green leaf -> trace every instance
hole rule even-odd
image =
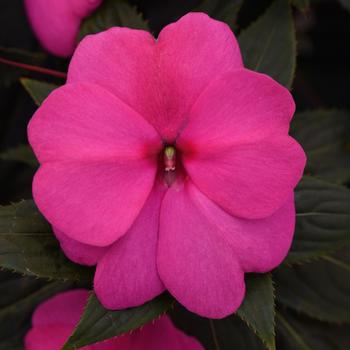
[[[179,304],[175,304],[175,308],[170,311],[170,316],[177,327],[200,341],[206,350],[219,350],[262,350],[266,349],[262,342],[242,320],[235,315],[230,316],[223,319],[213,320],[201,317],[188,311]]]
[[[350,342],[350,325],[343,325],[343,326],[320,322],[320,321],[310,319],[302,315],[298,315],[289,311],[289,310],[282,309],[276,314],[278,337],[278,348],[285,350],[343,350],[347,349]]]
[[[22,337],[26,332],[30,324],[30,320],[31,314],[38,304],[57,293],[72,287],[73,283],[52,282],[48,283],[32,278],[24,278],[18,275],[8,272],[0,272],[0,334],[0,349],[3,350],[22,348]]]
[[[104,309],[93,292],[89,298],[87,305],[79,323],[73,333],[61,350],[71,350],[108,339],[131,331],[144,325],[168,311],[173,304],[173,300],[169,295],[165,293],[141,306],[119,311],[112,311]]]
[[[236,23],[238,14],[241,7],[243,3],[243,0],[203,0],[200,5],[193,9],[193,11],[198,12],[204,12],[216,19],[224,22],[228,24],[232,29],[236,29]]]
[[[26,164],[33,167],[37,167],[38,166],[38,162],[32,150],[29,146],[25,145],[19,145],[19,146],[15,148],[9,149],[7,151],[0,153],[0,158],[1,160],[10,161],[18,161]]]
[[[293,266],[293,268],[281,267],[274,271],[274,280],[276,283],[276,293],[278,302],[282,303],[288,307],[319,320],[338,323],[343,322],[350,322],[350,266],[349,262],[334,257],[329,257],[330,261],[319,261],[299,266]],[[333,258],[336,263],[332,262]]]
[[[287,344],[292,344],[285,347],[283,347],[287,350],[287,349],[294,350],[313,350],[309,346],[305,341],[304,339],[294,327],[280,312],[276,312],[276,318],[278,322],[279,327],[285,335],[284,339],[287,339]]]
[[[150,31],[148,24],[143,18],[141,14],[125,0],[105,0],[101,6],[91,16],[84,20],[81,26],[79,36],[79,41],[88,34],[94,34],[105,30],[115,26],[127,27],[137,29],[141,29]]]
[[[0,206],[0,266],[6,269],[16,271],[26,275],[52,279],[91,281],[93,272],[93,269],[74,264],[65,257],[49,225],[39,212],[32,200],[26,200],[19,203],[7,206]]]
[[[308,0],[292,0],[292,4],[300,10],[304,11],[305,10],[310,6],[310,1]]]
[[[36,65],[41,65],[45,60],[47,56],[43,53],[39,52],[31,52],[20,49],[15,48],[1,47],[0,45],[0,57],[6,60],[8,60],[27,64]],[[1,75],[0,85],[4,85],[7,86],[16,81],[20,78],[20,76],[27,73],[27,71],[21,68],[11,66],[7,64],[0,62],[0,77]]]
[[[250,69],[267,74],[285,86],[289,88],[291,87],[294,75],[296,60],[296,46],[295,33],[292,12],[288,0],[275,0],[273,3],[260,18],[241,33],[239,37],[239,42],[245,66]]]
[[[275,315],[274,292],[271,275],[269,274],[250,274],[245,276],[246,288],[246,293],[244,301],[240,308],[238,309],[237,314],[260,338],[269,350],[275,350],[275,321],[274,319]]]
[[[20,80],[22,84],[37,105],[40,106],[42,103],[48,96],[52,91],[59,87],[59,85],[57,85],[50,83],[40,81],[28,78],[21,78]]]
[[[319,258],[329,253],[350,243],[350,190],[342,186],[328,183],[324,181],[305,176],[297,187],[295,195],[297,215],[296,229],[292,247],[284,263],[299,263],[308,261],[312,259]]]
[[[328,181],[344,184],[350,182],[350,112],[343,110],[316,110],[314,111],[308,111],[297,113],[293,119],[290,132],[292,136],[300,142],[307,154],[308,159],[305,173],[322,178]]]

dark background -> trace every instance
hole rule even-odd
[[[295,11],[298,46],[298,62],[293,91],[298,110],[313,108],[346,108],[350,107],[348,83],[350,79],[350,51],[349,47],[350,35],[350,13],[341,7],[336,0],[322,1],[313,1],[310,9],[304,13]],[[7,74],[16,74],[23,76],[34,76],[30,73],[20,72],[15,68],[0,66],[0,152],[12,147],[26,143],[26,125],[36,108],[32,100],[18,81],[8,82]],[[1,7],[0,18],[0,47],[13,48],[19,48],[32,51],[42,51],[27,21],[23,5],[23,0],[0,0]],[[31,179],[34,172],[29,166],[16,162],[0,161],[0,204],[7,204],[11,201],[17,201],[23,198],[30,198]],[[168,23],[175,20],[196,6],[201,1],[195,0],[179,0],[175,1],[153,0],[143,1],[137,0],[132,1],[148,20],[155,35]],[[238,31],[246,26],[259,15],[271,1],[265,0],[246,0],[239,17]],[[44,66],[62,70],[66,70],[66,61],[46,55]],[[36,77],[47,80],[53,79],[45,76]]]

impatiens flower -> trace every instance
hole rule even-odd
[[[290,247],[294,231],[295,213],[293,191],[303,172],[305,155],[298,143],[287,134],[295,107],[289,91],[267,76],[245,69],[236,39],[228,26],[201,13],[191,13],[164,28],[156,41],[148,32],[123,28],[115,28],[84,39],[75,52],[69,68],[67,84],[53,92],[38,110],[29,125],[29,140],[41,164],[33,183],[33,194],[38,207],[51,224],[68,257],[78,263],[97,266],[93,288],[103,305],[110,309],[121,309],[142,304],[167,290],[189,310],[207,317],[220,318],[232,313],[240,306],[245,293],[244,272],[268,272],[282,262]]]
[[[85,290],[75,290],[62,293],[55,296],[40,305],[35,311],[32,318],[32,328],[27,334],[25,338],[25,350],[60,350],[73,331],[79,320],[88,297],[88,292]],[[141,329],[135,331],[131,334],[126,334],[103,342],[81,348],[87,350],[190,350],[203,350],[203,348],[196,339],[186,335],[174,327],[171,321],[166,315],[157,320],[153,323],[148,324]]]
[[[73,53],[76,45],[76,40],[81,22],[84,18],[88,16],[101,4],[103,0],[24,0],[29,20],[42,46],[48,51],[58,56],[67,57]]]

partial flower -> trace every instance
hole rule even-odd
[[[69,68],[67,84],[53,92],[38,110],[29,125],[29,140],[41,164],[33,183],[33,196],[40,210],[52,225],[64,251],[70,259],[78,263],[97,266],[94,282],[95,292],[104,306],[110,309],[121,309],[142,304],[167,290],[189,310],[206,317],[221,318],[235,312],[242,302],[245,293],[244,272],[267,272],[279,265],[288,252],[294,232],[295,214],[293,190],[301,177],[305,164],[305,155],[299,144],[287,134],[295,108],[290,92],[268,76],[245,69],[236,39],[228,26],[201,13],[191,13],[164,28],[156,41],[149,32],[124,28],[115,28],[84,39],[75,52]]]
[[[88,16],[101,4],[103,0],[24,0],[26,9],[30,23],[42,46],[51,53],[58,56],[67,57],[72,54],[76,46],[76,41],[81,21]]]
[[[73,331],[79,320],[88,297],[88,291],[84,290],[74,290],[58,294],[41,304],[35,311],[32,318],[32,327],[25,337],[25,350],[60,350]],[[203,350],[203,348],[195,338],[187,336],[182,332],[174,327],[169,317],[164,316],[159,319],[132,333],[126,334],[103,342],[81,348],[87,350],[142,350],[146,349],[159,350],[169,349],[170,350]]]

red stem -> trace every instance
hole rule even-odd
[[[65,79],[67,78],[67,74],[62,72],[46,68],[44,68],[32,65],[22,63],[10,60],[5,59],[0,57],[0,63],[16,67],[35,72],[43,74],[51,75],[52,76]]]

